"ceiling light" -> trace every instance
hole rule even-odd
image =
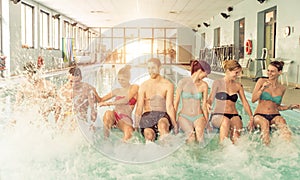
[[[10,0],[15,4],[16,4],[20,2],[22,0]]]
[[[53,18],[58,19],[60,16],[60,14],[56,14],[52,16]]]
[[[257,1],[261,3],[261,4],[265,2],[265,0],[259,0]]]
[[[210,25],[210,24],[205,22],[202,24],[206,27],[209,27]]]
[[[179,11],[173,10],[169,11],[170,14],[179,14]]]
[[[101,14],[99,13],[104,13],[104,11],[98,10],[93,10],[89,12],[94,13],[96,13]]]
[[[228,13],[229,12],[233,11],[233,7],[231,6],[230,5],[227,9]]]
[[[220,13],[223,18],[227,19],[227,18],[231,16],[225,13]]]

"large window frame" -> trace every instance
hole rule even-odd
[[[22,47],[25,48],[34,48],[34,7],[30,5],[23,2],[21,4],[21,39]]]
[[[50,48],[50,17],[49,13],[42,10],[40,10],[40,48],[41,48],[45,49]]]
[[[58,50],[59,48],[60,50],[60,41],[61,43],[60,38],[60,19],[58,18],[52,17],[52,39],[51,43],[53,48]]]

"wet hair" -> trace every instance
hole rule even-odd
[[[121,75],[122,75],[129,78],[130,80],[131,75],[130,71],[131,67],[130,65],[126,65],[125,67],[121,68],[118,72],[118,76]]]
[[[209,64],[205,61],[201,60],[197,61],[199,60],[193,60],[189,61],[191,62],[191,75],[198,71],[200,69],[208,74],[212,73],[211,72],[211,68]]]
[[[279,61],[275,60],[276,61],[271,61],[270,64],[271,65],[277,68],[279,70],[277,71],[282,71],[284,64],[284,62],[283,61]]]
[[[34,63],[30,61],[31,62],[27,62],[24,66],[23,69],[28,73],[35,74],[37,72],[37,68],[35,64]]]
[[[161,62],[160,59],[156,58],[152,58],[148,60],[148,63],[151,62],[155,63],[159,68],[161,66]]]
[[[227,60],[223,61],[223,68],[225,72],[227,70],[232,71],[238,68],[238,69],[242,69],[241,65],[237,62],[239,61],[233,60]]]
[[[80,68],[76,67],[71,67],[69,70],[69,74],[71,74],[73,76],[77,76],[82,77],[82,74]]]

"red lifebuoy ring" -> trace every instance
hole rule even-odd
[[[246,47],[245,51],[246,49],[246,54],[249,55],[252,53],[252,41],[251,40],[247,40],[246,43],[245,47],[246,45],[245,49]]]

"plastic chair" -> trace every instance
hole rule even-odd
[[[242,75],[246,75],[246,77],[249,77],[250,75],[249,67],[251,60],[252,59],[246,59],[243,58],[239,59],[239,64],[241,65],[242,69]]]
[[[267,50],[268,52],[267,48],[262,48],[261,64],[262,71],[262,75],[263,77],[267,77],[267,72],[266,61],[268,53]]]
[[[285,84],[283,82],[283,76],[285,76],[286,83],[287,87],[289,84],[288,77],[288,73],[290,66],[293,61],[291,60],[287,60],[289,61],[284,61],[283,60],[284,64],[281,75],[280,76],[281,84]]]
[[[260,67],[259,71],[257,69],[256,74],[256,79],[260,78],[258,77],[257,76],[258,73],[260,70],[262,74],[262,77],[267,77],[267,68],[266,61],[268,54],[268,49],[266,48],[262,48],[262,51],[261,58],[256,58],[255,60],[260,62]]]

